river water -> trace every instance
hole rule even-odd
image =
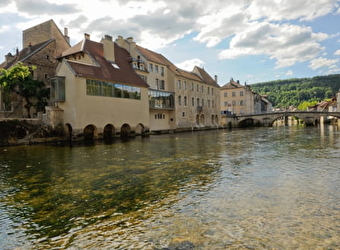
[[[219,130],[154,136],[110,143],[81,144],[69,146],[41,145],[0,148],[0,250],[47,249],[101,249],[178,249],[340,249],[340,132],[337,126],[306,127],[292,126],[235,130]]]

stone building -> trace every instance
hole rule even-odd
[[[232,79],[228,83],[221,87],[220,92],[221,103],[220,101],[221,108],[221,112],[225,118],[227,116],[247,114],[254,114],[263,113],[267,112],[272,111],[272,105],[266,97],[262,96],[255,92],[251,90],[251,86],[246,84],[242,86],[239,82]],[[225,120],[221,123],[225,124]]]
[[[219,93],[219,86],[215,80],[203,69],[198,67],[194,67],[193,71],[189,72],[178,68],[164,56],[160,54],[137,45],[132,38],[123,39],[120,35],[116,41],[118,45],[128,50],[132,56],[130,61],[135,71],[149,84],[149,114],[150,130],[155,131],[192,129],[218,127],[220,118]]]
[[[35,65],[37,68],[34,72],[33,78],[37,80],[45,82],[46,85],[49,85],[50,80],[55,74],[55,69],[58,63],[56,59],[64,51],[70,48],[69,39],[66,28],[63,35],[52,19],[48,21],[40,24],[23,31],[22,50],[17,49],[15,54],[8,53],[5,57],[5,61],[0,64],[0,68],[8,69],[20,62],[27,66]],[[4,103],[0,100],[0,111],[7,111],[7,117],[23,117],[27,116],[23,108],[24,102],[17,96],[12,95],[11,99],[12,101],[12,106],[5,107]],[[33,108],[32,113],[36,112]],[[16,106],[16,109],[12,108]]]

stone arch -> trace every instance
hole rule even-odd
[[[200,117],[198,113],[196,116],[196,125],[200,125]]]
[[[201,114],[199,120],[200,120],[200,124],[204,126],[205,124],[205,118],[204,114]]]
[[[252,118],[248,118],[246,119],[239,121],[238,126],[239,127],[247,127],[260,126],[261,124],[262,123],[258,120]]]
[[[141,135],[145,134],[145,126],[141,123],[137,124],[137,125],[135,129],[135,133],[139,135]]]
[[[97,127],[91,124],[89,125],[87,125],[84,129],[83,133],[84,135],[84,139],[86,140],[90,140],[96,138],[98,136]]]
[[[115,133],[115,129],[113,125],[112,124],[108,124],[104,127],[103,134],[103,138],[106,139],[112,139],[110,138],[114,137]]]
[[[132,132],[131,127],[129,124],[126,123],[121,126],[121,130],[120,133],[121,137],[127,137],[131,136]]]
[[[64,125],[64,128],[65,134],[67,138],[67,139],[71,141],[73,137],[72,135],[73,131],[73,130],[72,126],[68,123]]]

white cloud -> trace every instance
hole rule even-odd
[[[219,55],[220,59],[230,59],[245,55],[256,55],[261,54],[268,55],[272,59],[276,59],[276,68],[280,68],[294,65],[297,62],[301,62],[314,59],[324,48],[317,42],[328,37],[326,34],[320,33],[316,34],[312,32],[311,28],[294,25],[284,24],[280,25],[266,22],[261,23],[254,23],[245,30],[235,35],[230,42],[230,48],[222,51]]]
[[[293,75],[293,71],[292,70],[288,70],[285,74],[287,76],[292,76]]]
[[[320,58],[315,59],[310,62],[309,67],[313,69],[313,70],[324,67],[329,67],[327,68],[334,69],[338,67],[335,64],[340,60],[336,59],[332,60],[320,57]]]
[[[197,58],[195,58],[193,59],[187,60],[183,62],[179,63],[175,63],[176,66],[181,69],[189,71],[192,71],[195,66],[202,67],[204,64],[205,63],[201,60]]]
[[[334,55],[340,55],[340,49],[336,51],[335,51]]]
[[[295,20],[293,19],[307,20],[311,20],[324,15],[331,12],[335,7],[336,9],[338,0],[328,0],[312,1],[307,3],[305,0],[293,0],[295,1],[287,0],[276,1],[270,0],[253,0],[248,9],[250,15],[252,20],[258,20],[263,18],[268,21]]]

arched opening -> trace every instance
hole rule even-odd
[[[136,127],[135,129],[135,133],[138,135],[144,135],[145,133],[145,128],[143,124],[139,123]]]
[[[205,124],[205,118],[203,114],[201,114],[200,117],[200,124],[204,126]]]
[[[211,121],[212,125],[215,125],[215,117],[212,113],[211,117]]]
[[[196,117],[196,125],[199,126],[200,125],[200,121],[199,114],[197,114]]]
[[[72,141],[73,136],[72,135],[73,130],[71,125],[67,123],[67,124],[64,125],[65,134],[68,140],[71,141]]]
[[[239,122],[238,126],[241,127],[248,127],[261,126],[261,125],[260,121],[250,118],[243,120]]]
[[[218,127],[219,122],[218,115],[216,113],[215,118],[215,123]]]
[[[131,126],[128,124],[123,124],[121,128],[121,134],[120,132],[121,137],[125,138],[131,136]]]
[[[84,139],[87,140],[93,140],[97,135],[97,128],[93,125],[89,125],[84,128]]]
[[[106,139],[112,139],[110,138],[114,137],[115,131],[115,129],[113,125],[112,124],[108,124],[104,127],[103,134],[103,138]]]

